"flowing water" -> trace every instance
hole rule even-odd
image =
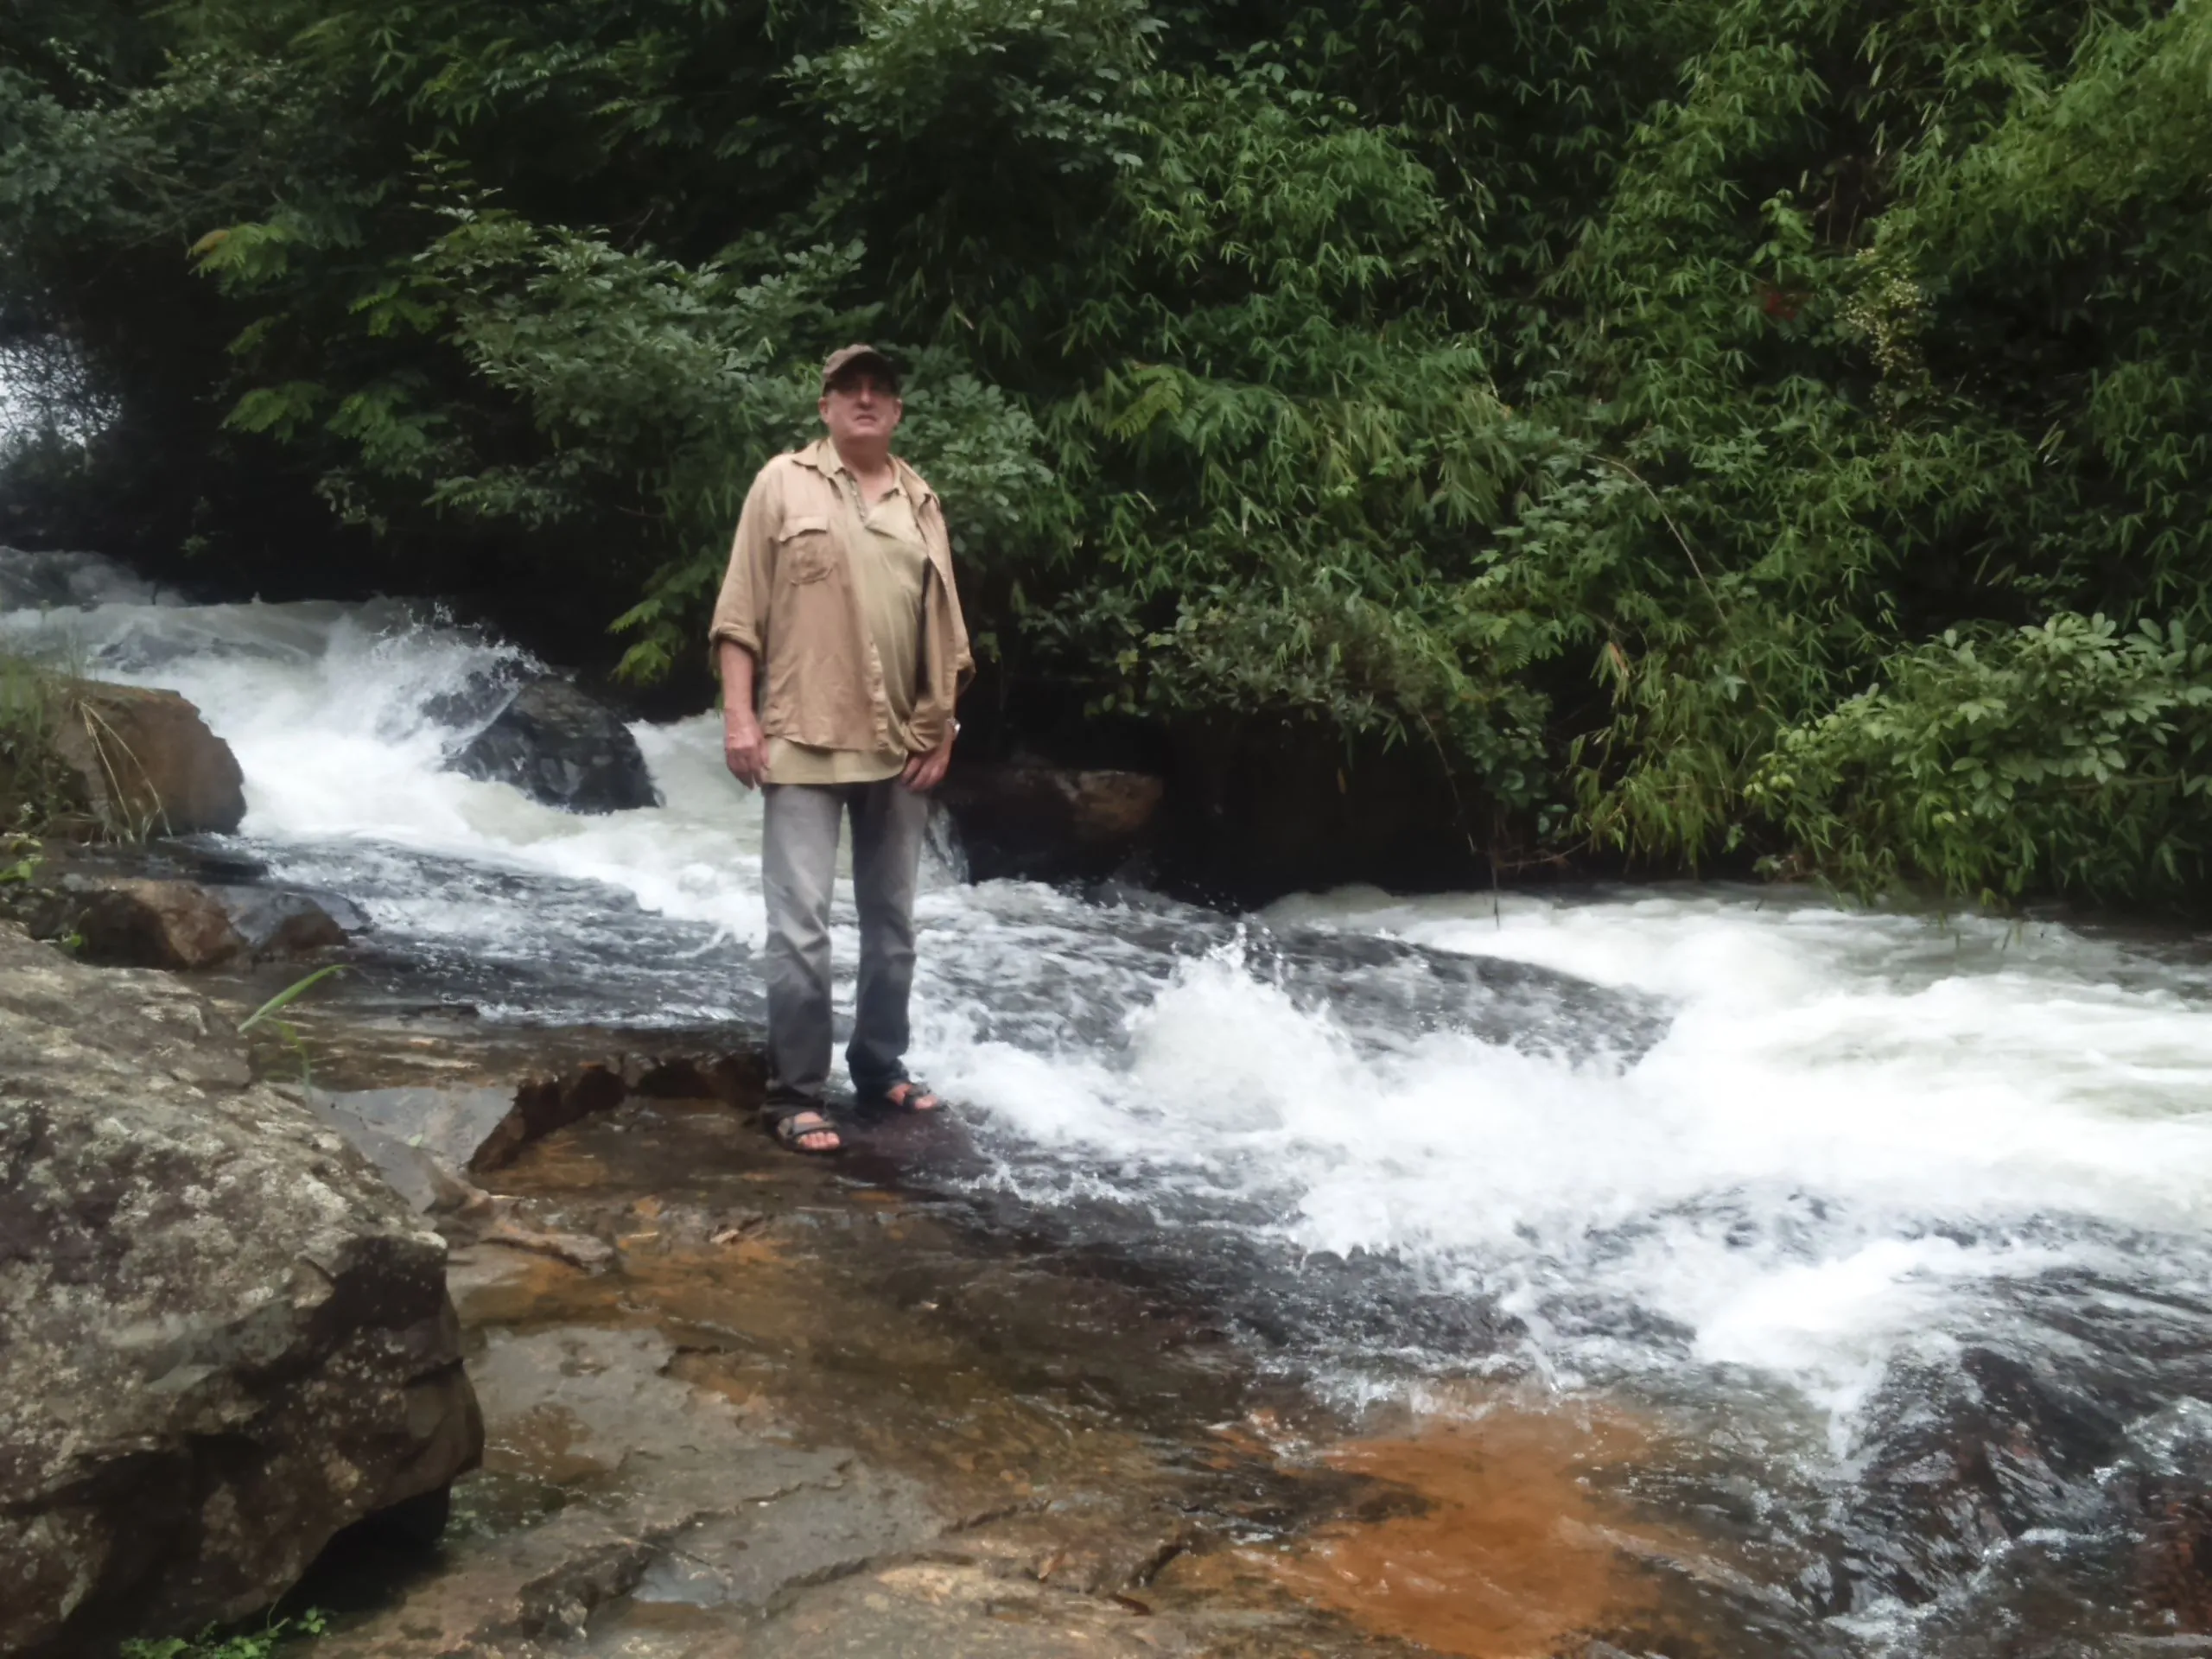
[[[1851,912],[1808,893],[1702,887],[1396,899],[1370,890],[1295,898],[1241,921],[1131,891],[961,883],[940,869],[925,884],[916,1062],[969,1121],[976,1148],[925,1176],[966,1192],[979,1217],[1112,1251],[1207,1306],[1252,1349],[1340,1408],[1416,1430],[1341,1456],[1406,1471],[1455,1466],[1422,1435],[1528,1417],[1586,1428],[1616,1516],[1572,1520],[1669,1586],[1668,1652],[1762,1654],[2212,1653],[2212,969],[2197,942],[2054,925]],[[57,639],[99,675],[182,690],[239,755],[250,808],[238,844],[286,883],[340,893],[368,915],[380,972],[404,994],[465,1001],[505,1022],[683,1027],[758,1021],[759,807],[723,772],[712,718],[635,728],[665,804],[599,818],[572,817],[441,768],[528,663],[397,605],[185,606],[130,590],[121,602],[0,617],[0,642]],[[1483,1653],[1460,1597],[1459,1621],[1378,1626]],[[1298,1570],[1357,1553],[1337,1540]]]

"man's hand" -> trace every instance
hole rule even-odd
[[[949,730],[941,743],[932,751],[911,757],[902,773],[902,780],[906,787],[915,792],[927,792],[942,781],[949,766],[956,731]]]
[[[767,768],[767,741],[757,719],[748,709],[740,709],[725,713],[725,762],[732,774],[748,789],[763,784]]]

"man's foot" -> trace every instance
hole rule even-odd
[[[940,1109],[944,1103],[940,1096],[917,1079],[901,1078],[863,1097],[864,1103],[883,1109],[899,1112],[929,1112]]]
[[[773,1119],[770,1128],[777,1141],[785,1147],[801,1153],[819,1155],[831,1154],[845,1150],[842,1141],[835,1127],[823,1113],[811,1109],[801,1109],[785,1112]]]

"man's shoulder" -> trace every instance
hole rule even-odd
[[[771,457],[760,468],[758,476],[762,479],[803,471],[820,471],[814,452],[817,446],[810,443]]]

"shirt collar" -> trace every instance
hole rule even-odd
[[[796,454],[798,461],[828,477],[850,476],[831,440],[825,435]],[[925,501],[935,499],[935,493],[904,460],[893,454],[892,458],[895,475],[901,488],[918,512]]]

